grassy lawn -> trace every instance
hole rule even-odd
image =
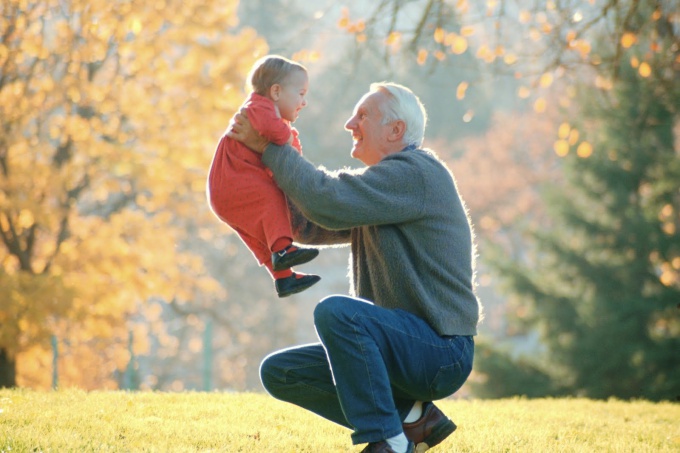
[[[277,401],[266,395],[253,393],[157,393],[87,392],[76,390],[63,390],[56,392],[40,392],[25,390],[0,390],[0,453],[19,452],[207,452],[359,452],[364,445],[352,446],[348,431],[294,406]],[[445,400],[437,403],[460,427],[445,443],[433,449],[433,453],[448,452],[680,452],[680,403],[597,401],[579,399],[507,399],[503,400]]]

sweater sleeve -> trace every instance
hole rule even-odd
[[[263,161],[272,171],[278,185],[300,209],[303,215],[313,222],[329,229],[338,230],[370,225],[396,224],[417,219],[422,215],[426,196],[423,171],[411,157],[412,153],[397,153],[387,157],[377,164],[358,170],[344,170],[336,172],[329,172],[315,167],[301,156],[290,146],[278,146],[270,144],[263,154]]]
[[[295,204],[288,199],[288,204],[294,240],[302,244],[315,245],[345,245],[349,244],[351,236],[351,230],[328,230],[308,220],[300,211]]]

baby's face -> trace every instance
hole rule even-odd
[[[277,104],[281,117],[291,122],[295,121],[299,115],[299,111],[307,105],[305,97],[308,90],[308,77],[306,72],[302,70],[296,70],[289,74],[281,85],[281,89],[279,98]]]

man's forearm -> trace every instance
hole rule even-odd
[[[351,230],[337,230],[337,231],[326,229],[312,222],[304,216],[294,203],[288,200],[288,204],[290,215],[291,225],[295,241],[302,244],[315,245],[336,245],[347,244],[350,242]]]

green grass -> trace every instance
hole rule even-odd
[[[158,393],[88,392],[73,390],[42,392],[26,390],[0,390],[0,452],[207,452],[359,452],[363,446],[352,446],[348,431],[294,406],[277,401],[266,395],[253,393]],[[433,449],[433,453],[448,452],[680,452],[680,403],[597,401],[582,399],[508,399],[504,400],[445,400],[437,403],[460,427],[445,443]]]

